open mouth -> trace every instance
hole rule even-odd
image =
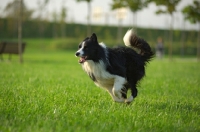
[[[84,63],[86,61],[87,57],[88,56],[82,56],[84,57],[80,57],[79,62],[80,63]]]

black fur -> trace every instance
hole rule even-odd
[[[148,43],[144,40],[138,37],[132,32],[131,37],[130,35],[129,41],[131,45],[131,47],[106,48],[98,43],[96,35],[93,33],[91,37],[87,37],[87,38],[83,40],[83,42],[79,44],[79,51],[81,48],[82,52],[83,50],[82,55],[80,55],[81,51],[76,52],[76,56],[82,57],[83,58],[81,62],[82,63],[83,63],[88,60],[92,60],[96,63],[99,63],[101,59],[104,63],[106,67],[106,71],[113,75],[117,75],[126,78],[127,82],[122,89],[122,97],[126,99],[127,97],[127,89],[131,89],[132,96],[135,98],[136,97],[138,92],[136,87],[137,87],[138,82],[144,77],[145,73],[145,65],[150,61],[153,56],[153,53]],[[97,81],[96,78],[93,73],[88,73],[90,77],[94,82]],[[139,54],[132,48],[136,48],[141,50]]]
[[[127,78],[128,82],[126,85],[126,88],[131,88],[132,93],[133,97],[136,97],[137,95],[137,91],[136,87],[138,83],[138,81],[142,79],[142,78],[145,74],[145,64],[146,64],[142,56],[138,54],[133,50],[131,48],[123,47],[118,47],[120,48],[109,49],[109,61],[111,65],[107,66],[107,70],[112,74],[118,75],[123,77]]]

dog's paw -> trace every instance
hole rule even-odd
[[[130,104],[133,100],[134,99],[133,96],[128,97],[130,98],[125,99],[125,103]]]
[[[122,95],[121,90],[116,90],[114,87],[112,90],[114,96],[120,99],[122,98]]]
[[[122,98],[113,97],[113,100],[116,102],[120,103],[124,103],[126,101],[124,100],[126,99]]]

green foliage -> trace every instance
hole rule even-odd
[[[121,8],[126,6],[126,2],[122,0],[113,0],[113,4],[112,2],[111,7],[113,10]]]
[[[23,41],[27,43],[27,45],[28,49],[25,50],[28,52],[27,50],[31,50],[46,51],[44,52],[50,51],[54,51],[73,50],[77,50],[77,48],[78,44],[82,41],[84,37],[82,38],[75,39],[73,38],[67,38],[45,39],[24,39]],[[185,56],[192,55],[194,56],[196,53],[196,47],[193,42],[187,41],[186,40],[184,47],[183,46],[184,54]],[[109,47],[113,47],[118,46],[115,39],[106,39],[98,38],[99,42],[103,42]],[[173,51],[173,55],[180,55],[181,50],[180,45],[181,47],[181,43],[175,41],[173,46],[174,50]],[[151,46],[154,51],[155,51],[156,40],[148,40],[148,42]],[[169,41],[165,40],[164,42],[164,46],[165,54],[167,53],[169,48],[168,45]],[[151,35],[151,33],[147,34],[150,35]],[[123,44],[119,45],[122,46],[123,46]],[[14,40],[12,41],[16,41],[18,40]],[[188,37],[190,37],[189,35]],[[195,37],[194,35],[193,37]],[[10,39],[9,41],[11,41]]]
[[[113,0],[113,3],[111,5],[112,9],[117,9],[123,7],[128,7],[132,12],[136,12],[142,9],[147,6],[147,4],[146,0],[125,0],[127,1],[121,0]]]
[[[7,38],[11,39],[13,38],[17,38],[17,25],[15,25],[16,22],[11,19],[4,19],[0,18],[0,38],[1,40]],[[70,23],[66,24],[65,25],[66,38],[78,38],[82,39],[87,36],[87,32],[86,34],[87,29],[86,25],[81,24],[77,24]],[[93,25],[92,25],[91,29],[93,30],[91,31],[97,33],[100,38],[105,39],[116,39],[117,35],[117,26],[94,25]],[[138,35],[142,37],[147,40],[156,40],[159,35],[163,37],[167,36],[165,34],[169,32],[169,30],[160,29],[142,28],[138,27],[137,30]],[[62,37],[60,28],[61,26],[59,23],[51,22],[44,21],[43,29],[44,28],[43,34],[43,38],[58,38]],[[22,33],[23,38],[41,38],[38,28],[39,28],[38,22],[33,20],[31,21],[24,21],[23,24],[23,35]],[[190,41],[196,41],[196,37],[193,37],[196,35],[189,35],[192,34],[197,34],[197,32],[195,31],[185,31],[187,35],[186,34],[186,38]],[[130,26],[126,26],[128,27],[123,27],[122,32],[122,34],[126,34],[125,33],[129,28],[130,30]],[[180,37],[181,36],[175,36],[173,37],[175,41],[179,41]],[[167,37],[163,39],[168,39]],[[57,35],[54,34],[57,33]]]
[[[93,0],[75,0],[78,2],[79,2],[85,1],[89,3]]]
[[[185,19],[189,20],[191,23],[200,23],[200,1],[194,0],[193,3],[193,5],[189,5],[185,7],[184,7],[182,11],[185,16]]]
[[[163,13],[171,14],[176,11],[176,7],[181,0],[149,0],[149,2],[153,2],[158,6],[164,6],[167,8],[165,10],[159,9],[158,9],[156,13],[158,14]]]
[[[143,9],[143,8],[147,6],[146,0],[127,0],[127,5],[130,9],[132,12],[136,12]]]
[[[196,132],[200,131],[200,122],[199,118],[200,112],[200,100],[199,96],[200,90],[199,74],[200,64],[192,59],[176,59],[172,62],[165,60],[154,60],[148,64],[146,76],[140,83],[138,96],[131,105],[120,104],[112,102],[110,95],[106,91],[95,86],[93,82],[87,76],[78,63],[78,58],[73,57],[75,51],[55,52],[40,52],[37,50],[33,52],[27,52],[32,50],[28,48],[24,55],[24,65],[18,64],[18,59],[15,55],[11,62],[3,61],[0,65],[1,72],[0,77],[0,131],[21,132],[37,132],[35,131],[50,132],[52,131],[61,132],[65,131],[70,132],[112,132],[139,132],[143,131],[158,132],[162,131],[169,132],[178,132],[189,131]]]
[[[19,15],[20,6],[18,5],[20,5],[19,2],[21,1],[14,0],[10,2],[9,2],[4,9],[4,12],[7,18],[14,19],[18,19]],[[28,9],[25,3],[24,2],[23,0],[22,2],[22,8],[23,20],[27,20],[31,19],[31,17],[34,11],[32,9]]]
[[[40,45],[38,48],[42,48],[54,50],[73,49],[77,49],[77,44],[81,42],[87,35],[87,29],[86,25],[80,24],[75,24],[69,23],[71,24],[60,25],[60,23],[50,22],[43,22],[43,33],[42,38],[39,30],[40,25],[38,25],[37,21],[23,21],[23,39],[29,46]],[[166,54],[168,50],[169,36],[169,30],[160,29],[142,28],[137,27],[137,33],[140,37],[144,39],[154,48],[158,37],[162,37],[164,41],[165,48]],[[91,30],[97,34],[99,42],[103,42],[110,47],[116,46],[117,42],[117,26],[92,25]],[[17,27],[15,22],[11,19],[0,19],[0,41],[7,41],[16,40],[17,36]],[[185,45],[184,49],[186,55],[192,55],[196,54],[196,45],[195,43],[197,39],[197,31],[184,31],[185,35],[184,42],[185,40]],[[182,30],[173,30],[173,42],[174,40],[173,49],[173,54],[179,55],[181,46],[180,40],[182,33],[181,35]],[[122,34],[125,34],[130,27],[123,27]],[[120,45],[123,45],[122,37],[121,39]],[[64,29],[65,37],[64,38],[62,34]],[[61,30],[62,25],[65,28]]]

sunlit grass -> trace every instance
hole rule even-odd
[[[12,61],[6,61],[0,62],[0,131],[35,131],[47,132],[52,131],[78,131],[82,132],[95,131],[119,132],[126,131],[147,131],[158,132],[163,131],[176,132],[189,131],[196,132],[200,131],[200,96],[200,63],[192,59],[181,59],[175,58],[172,62],[167,59],[159,60],[154,59],[147,67],[146,77],[142,80],[138,89],[139,93],[138,96],[131,105],[120,104],[113,102],[109,94],[105,91],[95,86],[89,78],[84,72],[78,62],[78,58],[74,58],[74,51],[60,52],[33,52],[28,53],[27,51],[24,55],[24,62],[22,65],[18,63],[18,58],[14,55]]]

